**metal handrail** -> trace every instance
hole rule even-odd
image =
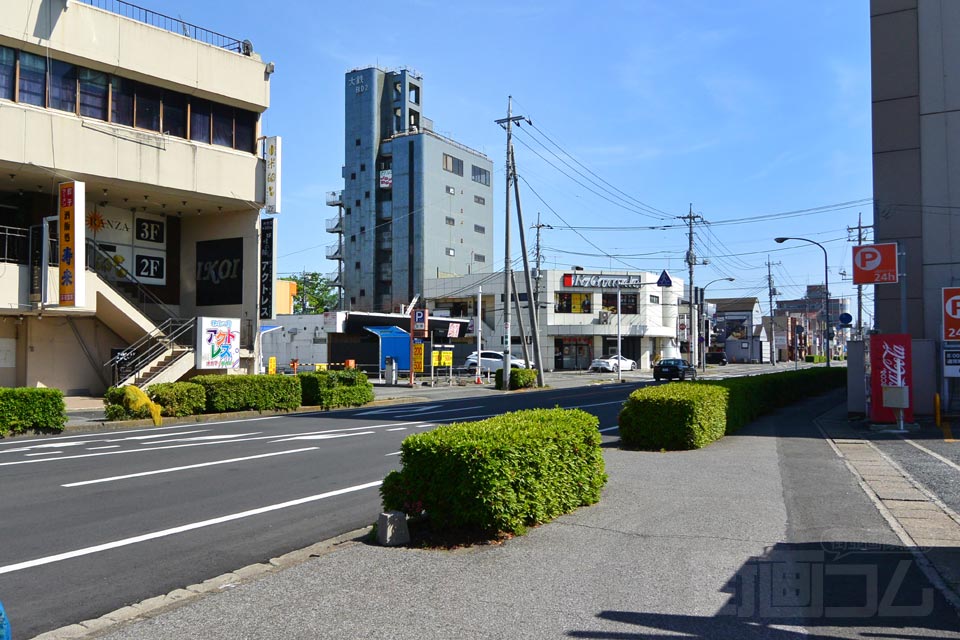
[[[244,43],[239,40],[192,24],[177,18],[173,18],[157,12],[143,8],[123,0],[79,0],[84,3],[148,25],[160,28],[208,44],[239,53],[247,53],[244,49]]]
[[[102,250],[91,239],[86,239],[87,268],[96,272],[107,285],[124,298],[135,305],[142,312],[154,322],[159,324],[179,316],[142,284],[127,270],[119,267],[114,260],[114,256]],[[129,292],[123,291],[124,287],[133,290],[133,297]]]
[[[192,332],[195,325],[194,319],[182,319],[176,318],[168,320],[109,360],[104,366],[109,366],[113,374],[113,384],[116,385],[138,372],[162,355],[176,346],[190,349],[193,345],[193,339]]]

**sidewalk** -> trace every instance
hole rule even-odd
[[[501,545],[442,551],[377,547],[352,539],[282,570],[262,566],[219,578],[216,590],[198,596],[182,590],[117,614],[114,619],[135,619],[100,636],[114,640],[183,637],[226,638],[645,638],[687,633],[687,637],[800,639],[810,636],[837,638],[872,636],[959,638],[956,612],[932,589],[842,459],[823,436],[814,420],[840,422],[846,411],[841,394],[836,393],[783,409],[700,451],[669,453],[627,452],[616,448],[616,438],[605,437],[605,458],[610,479],[599,504],[579,510]],[[55,638],[83,630],[76,625]],[[112,623],[109,615],[90,626]],[[885,602],[893,589],[897,599]]]

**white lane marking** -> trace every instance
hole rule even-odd
[[[26,453],[24,457],[35,456],[45,456],[62,454],[62,451],[57,450],[57,451],[42,452],[34,453]]]
[[[615,401],[611,401],[607,402],[597,403],[578,405],[573,405],[569,407],[562,407],[565,408],[582,408],[600,406],[615,404],[624,404],[625,400],[619,400]]]
[[[172,440],[166,440],[159,444],[165,444],[173,442],[196,442],[203,441],[224,440],[242,438],[258,435],[263,432],[249,432],[251,433],[231,434],[225,434],[202,436],[187,438],[180,438]]]
[[[603,433],[616,430],[620,427],[616,426],[613,426],[615,427],[610,427],[602,429],[599,429],[599,433]]]
[[[325,433],[329,432],[308,433],[304,434],[278,434],[233,440],[225,440],[202,442],[196,442],[166,446],[148,447],[137,449],[125,449],[118,451],[111,451],[99,453],[81,454],[56,458],[48,458],[33,460],[21,460],[9,462],[0,462],[0,467],[27,464],[67,460],[92,457],[148,452],[190,447],[194,447],[256,441]],[[419,424],[415,422],[399,423],[393,423],[352,428],[348,430],[381,428],[405,424]]]
[[[385,430],[389,432],[400,431],[405,431],[406,429],[406,427],[396,427],[398,428],[393,428],[387,429]]]
[[[245,461],[302,452],[315,450],[319,447],[308,447],[298,449],[229,459],[183,466],[157,470],[103,478],[94,480],[83,481],[60,485],[66,488],[82,486],[140,477],[169,473],[186,470]]]
[[[87,450],[94,450],[109,449],[120,448],[120,445],[109,445],[105,446],[93,447],[88,447]]]
[[[442,405],[435,405],[437,404],[415,407],[408,405],[404,405],[392,408],[389,408],[366,411],[354,414],[356,416],[377,415],[387,413],[423,413],[433,409],[442,408]]]
[[[151,540],[258,515],[349,493],[379,486],[382,480],[371,482],[250,510],[136,536],[63,553],[0,567],[0,575],[40,566]]]
[[[960,472],[960,465],[953,461],[919,444],[907,438],[902,438],[905,442],[926,453],[943,463]]]
[[[55,436],[26,440],[17,440],[9,442],[0,441],[0,447],[7,445],[15,445],[28,444],[34,442],[48,442],[55,441],[59,442],[70,439],[84,438],[90,441],[100,441],[104,439],[103,437],[97,438],[94,434],[88,433],[82,434],[63,436]],[[189,428],[194,425],[174,425],[163,427],[153,427],[142,429],[134,429],[124,430],[124,433],[134,433],[148,431],[154,432],[162,430],[168,430]]]
[[[402,455],[400,451],[398,451],[396,452],[385,454],[385,457]]]
[[[209,429],[203,429],[201,430],[185,431],[181,432],[149,435],[109,439],[105,440],[107,442],[122,442],[132,440],[137,441],[164,438],[168,438],[185,435],[210,431]]]
[[[279,440],[276,442],[285,442],[301,440],[321,440],[356,436],[374,434],[374,431],[360,431],[362,432],[348,433],[339,433],[323,434],[299,436]]]
[[[0,453],[16,453],[41,449],[60,449],[65,447],[80,446],[91,443],[86,441],[81,441],[77,442],[71,442],[49,443],[35,445],[14,449],[8,449]]]

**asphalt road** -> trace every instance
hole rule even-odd
[[[387,473],[398,466],[402,438],[445,422],[477,419],[511,410],[533,407],[579,407],[599,416],[601,431],[614,430],[620,404],[638,384],[621,384],[323,413],[265,417],[234,421],[0,441],[0,595],[18,637],[27,637],[85,619],[297,549],[371,523],[381,507],[377,486]]]

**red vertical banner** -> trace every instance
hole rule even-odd
[[[877,334],[870,337],[870,368],[871,401],[870,416],[871,421],[879,423],[896,423],[897,419],[895,410],[883,406],[883,386],[910,386],[910,407],[904,410],[904,421],[913,422],[912,357],[912,343],[910,334]]]

